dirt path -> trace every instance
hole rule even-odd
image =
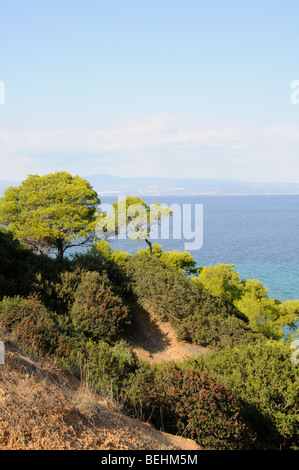
[[[208,352],[208,349],[194,344],[179,340],[176,335],[174,329],[169,323],[157,321],[153,319],[149,311],[138,305],[135,304],[130,307],[132,312],[133,319],[134,319],[130,328],[130,333],[124,336],[124,338],[132,348],[138,358],[151,362],[158,363],[166,361],[180,361],[187,357],[197,356]]]

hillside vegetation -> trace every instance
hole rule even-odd
[[[30,356],[10,342],[6,342],[6,363],[0,367],[0,450],[187,450],[202,450],[199,446],[193,441],[157,431],[150,426],[121,414],[110,401],[101,397],[90,388],[83,377],[77,379],[63,368],[47,359]]]
[[[200,272],[191,276],[185,272],[183,261],[180,265],[173,262],[173,256],[151,256],[145,249],[132,256],[118,250],[111,252],[109,244],[102,242],[83,254],[77,255],[70,259],[59,257],[55,259],[25,249],[10,232],[0,231],[0,317],[2,333],[25,352],[64,368],[75,378],[80,379],[84,370],[88,387],[102,397],[109,397],[121,407],[123,414],[150,423],[158,430],[187,438],[207,449],[298,449],[298,366],[290,361],[290,344],[271,333],[277,330],[277,321],[274,330],[261,328],[226,295],[213,293],[199,278]],[[70,429],[74,413],[78,417],[79,409],[68,404],[61,415],[50,411],[54,404],[49,392],[43,408],[59,420],[63,416],[65,443],[57,441],[58,448],[72,445],[81,448],[105,448],[119,445],[133,449],[144,445],[125,437],[121,444],[108,443],[80,414],[80,431]],[[1,433],[6,446],[30,447],[36,423],[31,426],[25,409],[20,408],[18,419],[25,420],[26,426],[15,441],[9,441],[8,434]],[[162,330],[165,325],[182,348],[182,357],[161,354],[158,358],[155,354],[162,351],[167,340]],[[139,343],[136,326],[143,316],[153,326]],[[2,369],[0,386],[6,398],[6,388],[14,369]],[[2,429],[5,429],[5,405],[2,400]],[[161,343],[150,338],[150,331],[155,332]],[[26,373],[17,377],[16,382],[27,380]],[[49,445],[49,435],[43,427],[45,433],[45,446]],[[41,382],[39,387],[46,387],[46,382]],[[145,446],[156,446],[148,441]],[[43,419],[39,418],[41,428]]]

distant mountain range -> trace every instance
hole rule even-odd
[[[299,194],[299,183],[267,182],[256,183],[243,181],[219,179],[198,179],[194,178],[190,179],[176,178],[150,177],[139,177],[131,178],[119,177],[108,175],[91,175],[86,177],[96,191],[101,195],[115,195],[119,194],[144,196],[149,195],[266,195]]]
[[[276,195],[299,194],[299,183],[269,182],[262,182],[258,183],[234,180],[216,179],[199,179],[152,177],[138,177],[130,178],[114,176],[103,174],[84,176],[84,178],[88,180],[99,195],[135,195],[139,196],[162,195],[223,195]],[[2,195],[5,189],[9,186],[18,185],[20,182],[0,180],[0,195]]]

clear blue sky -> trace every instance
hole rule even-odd
[[[161,0],[57,1],[9,0],[0,6],[0,80],[5,86],[5,103],[0,105],[0,179],[20,180],[30,173],[42,174],[62,169],[83,176],[98,173],[107,173],[122,176],[140,176],[144,175],[209,178],[227,178],[257,181],[299,181],[299,106],[291,103],[291,83],[299,78],[298,54],[299,34],[299,3],[295,1],[241,1]]]

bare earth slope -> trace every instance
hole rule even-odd
[[[109,403],[93,392],[84,384],[50,361],[30,358],[12,344],[7,342],[6,347],[5,364],[0,366],[0,450],[91,450],[200,450],[199,446],[193,441],[157,431],[148,425],[127,417],[116,411]]]
[[[208,353],[208,348],[185,342],[178,339],[172,326],[166,322],[157,321],[152,313],[148,310],[136,304],[129,306],[132,313],[133,321],[129,333],[123,337],[127,341],[138,358],[151,362],[159,363],[166,361],[180,361],[187,357]]]

